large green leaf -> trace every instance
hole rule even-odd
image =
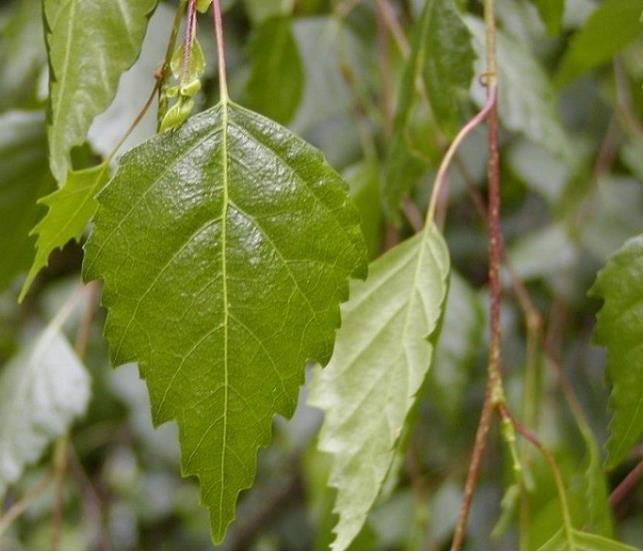
[[[38,202],[48,207],[48,212],[34,228],[30,234],[38,236],[36,244],[36,255],[23,286],[19,300],[23,299],[40,270],[47,266],[50,254],[55,250],[64,246],[71,240],[79,241],[86,226],[96,212],[97,206],[95,196],[106,182],[109,175],[107,164],[105,163],[96,167],[77,172],[70,172],[66,181],[62,188],[43,198]]]
[[[367,282],[354,282],[351,288],[351,299],[342,309],[343,323],[338,335],[332,360],[327,368],[317,372],[310,393],[309,403],[324,410],[325,417],[320,436],[320,448],[333,456],[330,484],[338,490],[335,510],[339,515],[334,549],[345,549],[361,529],[380,492],[395,455],[395,448],[432,360],[434,345],[448,286],[449,258],[445,243],[432,223],[422,232],[392,249],[371,264]]]
[[[238,493],[254,482],[257,449],[269,442],[273,414],[292,415],[306,360],[327,363],[332,352],[335,330],[340,324],[339,303],[347,298],[349,275],[364,276],[366,251],[357,213],[339,176],[327,165],[319,152],[282,127],[235,104],[225,102],[191,119],[179,129],[159,135],[124,155],[116,175],[99,196],[99,208],[86,249],[85,278],[102,278],[105,283],[103,302],[108,310],[106,330],[114,365],[136,360],[149,388],[155,425],[176,418],[180,434],[183,473],[199,477],[203,502],[210,508],[213,539],[220,541],[233,517]]]
[[[553,87],[543,68],[526,46],[500,30],[497,34],[499,113],[503,125],[509,130],[522,133],[535,143],[542,146],[559,158],[572,163],[574,152],[557,110],[556,97]],[[484,73],[485,45],[485,28],[482,20],[467,16],[466,21],[474,37],[473,43],[478,55],[478,74]],[[473,88],[474,99],[482,106],[486,98],[485,88],[476,83]]]
[[[389,214],[394,219],[401,197],[412,188],[427,166],[426,156],[421,153],[421,148],[413,144],[412,131],[414,106],[417,100],[417,86],[421,82],[427,96],[433,116],[448,136],[454,136],[458,128],[460,105],[472,80],[475,55],[471,43],[471,35],[455,8],[453,0],[428,0],[416,25],[412,42],[412,48],[403,73],[387,165],[384,200]]]
[[[254,110],[281,123],[288,123],[295,114],[303,92],[304,82],[304,75],[297,44],[293,35],[291,18],[286,16],[267,19],[254,31],[249,46],[249,54],[251,63],[249,79],[247,83],[248,105]]]
[[[110,104],[115,94],[121,74],[136,61],[146,29],[148,20],[158,0],[122,0],[106,2],[85,2],[81,0],[44,0],[44,12],[47,25],[47,42],[49,50],[50,72],[50,116],[49,137],[51,170],[60,184],[65,181],[70,164],[69,157],[71,149],[83,143],[89,128],[95,116],[103,112]]]
[[[556,79],[560,84],[564,84],[592,69],[608,61],[618,52],[643,33],[643,25],[639,19],[643,10],[643,0],[604,0],[590,16],[584,26],[572,39],[569,47],[563,59]]]
[[[0,497],[4,494],[7,485],[17,481],[26,465],[35,462],[43,453],[48,444],[66,431],[73,419],[83,414],[89,401],[90,385],[88,373],[60,331],[62,325],[71,311],[65,307],[43,332],[37,338],[29,337],[27,344],[5,367],[0,374]]]
[[[623,460],[631,448],[639,439],[643,430],[643,235],[631,239],[613,256],[599,273],[590,294],[603,299],[605,303],[597,316],[594,340],[607,349],[607,373],[612,386],[610,405],[613,415],[610,425],[611,434],[607,446],[609,466],[613,467]]]
[[[28,268],[32,258],[34,240],[29,235],[30,229],[34,226],[42,210],[36,203],[40,197],[50,191],[54,184],[48,170],[47,161],[45,118],[43,112],[8,112],[0,117],[0,290],[4,289],[19,273]]]

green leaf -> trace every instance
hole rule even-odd
[[[621,550],[628,551],[636,551],[637,549],[633,547],[599,535],[584,532],[574,529],[571,532],[571,543],[569,538],[562,528],[548,541],[538,550],[550,551],[554,550],[559,551],[564,551],[568,550],[575,551],[617,551]]]
[[[63,309],[37,339],[29,338],[28,345],[8,363],[0,374],[0,497],[4,494],[7,485],[17,481],[26,466],[38,460],[50,442],[64,433],[74,419],[82,415],[85,411],[89,400],[90,384],[88,373],[61,332],[61,327],[69,314],[70,309]]]
[[[643,0],[606,0],[601,2],[585,23],[584,27],[573,37],[563,59],[556,79],[559,85],[565,84],[584,73],[593,69],[608,61],[643,32],[643,26],[640,20],[640,16],[643,9]]]
[[[155,137],[124,155],[116,175],[98,197],[99,207],[86,249],[84,272],[87,279],[101,278],[105,282],[103,302],[109,312],[105,330],[114,366],[136,360],[149,389],[155,425],[177,419],[180,435],[183,474],[200,478],[202,501],[210,508],[213,539],[220,542],[234,513],[237,495],[253,483],[258,448],[269,443],[273,415],[292,416],[308,359],[326,363],[332,353],[335,330],[340,324],[339,303],[347,298],[349,275],[364,276],[366,251],[357,213],[349,198],[344,181],[325,163],[322,154],[282,127],[231,102],[224,102],[188,120],[181,128]]]
[[[565,8],[565,0],[531,0],[536,6],[549,36],[558,34],[561,30]]]
[[[499,30],[497,34],[499,109],[500,120],[508,130],[521,133],[535,143],[544,147],[554,155],[570,164],[574,162],[574,152],[557,110],[556,96],[552,85],[541,65],[525,45]],[[485,31],[484,24],[479,18],[467,17],[466,21],[474,37],[473,43],[479,59],[476,74],[484,73],[485,45]],[[475,82],[472,92],[477,103],[481,106],[486,102],[486,89]]]
[[[395,117],[393,134],[387,160],[385,185],[383,198],[388,214],[394,221],[398,221],[397,210],[401,198],[413,187],[426,169],[429,161],[419,145],[413,144],[412,127],[415,123],[414,108],[417,101],[417,86],[422,83],[434,117],[446,133],[451,136],[457,132],[459,108],[473,77],[474,52],[471,45],[471,34],[456,11],[452,0],[428,0],[414,30],[410,55],[404,68]]]
[[[121,74],[134,63],[138,55],[146,30],[148,20],[158,0],[122,0],[110,2],[84,2],[80,0],[44,0],[44,13],[48,29],[47,34],[50,68],[50,114],[49,137],[51,170],[60,184],[65,181],[70,164],[69,153],[73,147],[81,145],[95,116],[103,112],[113,100]]]
[[[610,437],[607,444],[608,466],[612,468],[625,458],[631,448],[639,439],[643,430],[643,356],[641,352],[643,345],[643,234],[631,239],[618,251],[611,258],[598,274],[596,282],[590,291],[591,296],[603,298],[604,304],[597,316],[597,322],[594,333],[594,341],[607,349],[607,373],[612,386],[610,405],[613,416],[610,425]]]
[[[19,302],[24,298],[39,272],[47,265],[50,254],[55,250],[64,246],[71,240],[80,241],[84,229],[95,213],[97,208],[97,203],[94,198],[107,181],[108,177],[108,167],[105,163],[96,167],[77,172],[70,172],[66,181],[62,188],[39,200],[40,203],[48,207],[48,212],[43,218],[33,229],[31,234],[38,236],[36,244],[36,255],[20,293]]]
[[[303,93],[304,83],[304,74],[297,44],[293,36],[290,17],[283,16],[266,19],[254,32],[249,43],[250,75],[246,86],[249,107],[262,114],[284,124],[292,119],[298,107]]]
[[[39,74],[46,67],[46,53],[42,27],[41,0],[14,0],[11,5],[11,11],[8,20],[0,33],[0,111],[10,108],[21,107],[35,107],[36,101],[36,85]]]
[[[418,62],[433,114],[440,125],[449,136],[455,136],[459,127],[459,108],[461,100],[465,99],[474,74],[474,64],[476,56],[471,44],[471,34],[456,10],[453,0],[428,0],[421,17],[422,36]]]
[[[395,455],[395,448],[432,360],[437,331],[441,318],[448,285],[449,261],[447,248],[435,226],[431,224],[424,231],[387,252],[371,264],[367,282],[354,282],[351,288],[351,300],[342,308],[343,324],[338,333],[333,358],[327,368],[317,372],[311,389],[309,403],[324,410],[325,417],[320,436],[320,448],[333,456],[330,484],[338,490],[335,510],[341,519],[335,529],[336,539],[332,547],[337,550],[345,549],[361,529],[380,492]]]
[[[54,186],[47,164],[45,118],[43,112],[8,112],[0,117],[0,290],[4,289],[18,274],[27,269],[31,263],[34,240],[29,236],[29,232],[37,222],[42,210],[36,203],[39,198],[50,191]]]

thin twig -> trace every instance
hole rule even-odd
[[[188,6],[186,27],[184,35],[182,56],[181,75],[182,84],[186,84],[189,71],[189,67],[196,26],[196,0],[189,0]]]
[[[617,506],[630,492],[638,483],[643,476],[643,460],[641,460],[635,467],[614,490],[609,497],[609,503],[613,508]]]
[[[19,500],[13,504],[9,510],[0,518],[0,538],[9,527],[37,500],[38,500],[47,489],[53,480],[53,474],[51,471],[46,474],[44,478],[30,490]]]
[[[158,84],[159,101],[157,123],[157,127],[160,128],[161,123],[167,111],[167,107],[168,99],[163,93],[164,86],[170,76],[171,68],[171,61],[174,53],[184,11],[187,0],[179,0],[175,14],[171,31],[163,62],[160,68],[156,72],[155,76]]]
[[[52,518],[51,549],[58,550],[60,543],[60,533],[62,524],[64,507],[64,486],[68,465],[68,453],[70,442],[70,435],[68,431],[56,443],[54,455],[54,469],[55,491]],[[91,326],[96,309],[98,285],[96,280],[86,286],[87,297],[86,306],[76,336],[74,350],[80,360],[85,356],[88,343]]]

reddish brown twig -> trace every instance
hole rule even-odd
[[[630,492],[639,482],[639,481],[643,476],[643,460],[641,460],[635,467],[613,491],[610,495],[609,498],[610,505],[613,507],[617,506]]]

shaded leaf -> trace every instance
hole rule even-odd
[[[321,430],[319,448],[333,456],[330,484],[338,490],[335,510],[341,519],[335,529],[336,539],[332,547],[337,550],[345,549],[361,529],[380,492],[395,455],[395,448],[432,360],[436,336],[446,295],[449,270],[449,258],[445,243],[432,223],[421,233],[390,250],[371,264],[367,282],[353,282],[350,301],[342,308],[343,324],[337,335],[335,351],[328,367],[317,372],[311,389],[309,403],[324,410],[325,420]]]
[[[250,75],[246,86],[249,107],[256,111],[281,123],[288,123],[295,114],[302,96],[304,75],[297,44],[294,38],[289,17],[274,17],[264,21],[254,32],[249,43]]]
[[[233,516],[238,493],[253,484],[257,450],[269,442],[273,415],[292,416],[308,359],[326,363],[332,353],[335,329],[340,323],[339,303],[347,298],[349,275],[363,275],[366,253],[357,213],[339,176],[326,163],[319,152],[285,129],[233,103],[223,103],[191,119],[178,129],[158,136],[125,154],[114,178],[101,193],[93,231],[86,246],[85,277],[105,280],[103,302],[108,310],[106,333],[114,366],[136,360],[149,388],[155,425],[176,418],[179,427],[183,473],[200,478],[202,500],[210,508],[213,539],[220,542]]]
[[[21,291],[19,301],[24,298],[39,272],[47,265],[50,254],[55,250],[62,247],[72,240],[80,241],[84,229],[96,212],[97,206],[95,196],[107,181],[109,175],[107,162],[96,167],[77,172],[70,172],[63,187],[40,199],[39,203],[48,207],[48,211],[41,221],[33,228],[31,235],[37,235],[36,248],[36,255]]]
[[[90,386],[88,373],[59,329],[69,314],[69,310],[63,310],[36,340],[29,340],[30,344],[18,353],[6,366],[0,374],[0,496],[4,493],[7,485],[17,481],[26,466],[38,460],[50,442],[64,433],[73,420],[84,413],[89,400]]]
[[[52,172],[60,184],[65,181],[70,164],[69,155],[72,148],[83,143],[94,117],[104,111],[114,98],[121,74],[133,64],[138,56],[149,18],[158,0],[122,0],[111,2],[96,2],[44,0],[44,12],[47,25],[47,43],[49,51],[50,73],[50,121],[49,130],[50,164]]]
[[[422,82],[433,116],[448,135],[453,135],[457,132],[460,101],[471,82],[475,57],[471,44],[471,34],[456,11],[452,0],[429,0],[425,6],[415,28],[409,57],[404,68],[396,110],[393,133],[387,159],[383,198],[388,214],[394,221],[398,221],[397,208],[402,197],[412,189],[429,165],[429,159],[421,146],[414,143],[412,127],[416,122],[413,116],[418,96],[418,87]]]
[[[43,70],[46,64],[46,52],[43,34],[41,8],[41,0],[14,0],[11,6],[11,15],[0,33],[0,111],[11,108],[20,107],[32,107],[36,102],[36,84],[39,73]]]
[[[598,315],[593,339],[607,350],[607,373],[612,386],[610,405],[613,416],[610,425],[610,437],[607,444],[608,466],[613,467],[623,460],[631,448],[639,439],[643,430],[643,356],[640,351],[643,346],[643,235],[631,239],[617,252],[610,259],[599,273],[590,295],[604,299],[604,304]]]
[[[640,20],[641,13],[643,9],[643,0],[605,0],[599,4],[590,16],[581,30],[572,37],[569,47],[563,59],[556,79],[559,84],[565,84],[582,74],[601,65],[609,60],[643,32],[643,25]]]
[[[8,112],[0,117],[0,290],[4,289],[15,277],[28,268],[32,260],[34,240],[29,235],[30,230],[35,225],[43,209],[36,204],[38,198],[50,191],[54,186],[47,164],[45,118],[43,112]]]
[[[549,35],[555,35],[559,33],[561,29],[565,10],[565,0],[532,0],[536,7]]]

